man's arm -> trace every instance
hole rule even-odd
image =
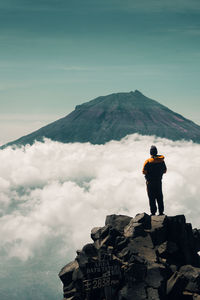
[[[147,175],[147,168],[148,160],[146,160],[143,167],[142,172],[144,175]]]
[[[167,172],[167,168],[165,162],[163,160],[163,166],[162,170],[163,168],[163,173],[166,173]]]

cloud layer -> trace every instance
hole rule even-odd
[[[36,143],[32,146],[14,150],[8,148],[0,151],[0,277],[1,285],[0,296],[2,300],[10,298],[18,300],[33,300],[57,299],[62,298],[62,287],[57,275],[62,266],[75,258],[75,250],[81,248],[86,242],[90,242],[90,229],[95,226],[103,226],[106,215],[115,213],[133,216],[140,212],[149,212],[148,201],[145,188],[145,181],[141,171],[144,161],[149,155],[149,149],[152,144],[156,145],[161,153],[165,155],[168,171],[163,180],[163,186],[165,205],[165,211],[166,215],[185,214],[188,222],[192,222],[193,226],[200,227],[199,220],[200,209],[199,202],[200,183],[198,179],[200,166],[200,146],[191,142],[174,142],[159,138],[142,136],[135,134],[129,136],[118,142],[113,140],[105,145],[93,145],[86,143],[63,144],[47,140],[43,143]]]
[[[24,261],[35,257],[38,252],[45,256],[43,252],[50,241],[53,247],[61,243],[65,254],[81,247],[89,238],[90,229],[94,226],[103,226],[106,215],[115,213],[134,216],[138,212],[149,212],[148,202],[145,187],[145,182],[141,171],[144,161],[148,157],[151,144],[155,144],[161,153],[165,155],[168,171],[163,180],[163,187],[165,203],[165,213],[169,215],[185,214],[188,222],[192,222],[194,226],[200,227],[199,220],[200,207],[199,202],[199,196],[200,184],[198,180],[200,161],[200,146],[191,142],[173,142],[165,139],[140,136],[136,134],[129,136],[118,142],[113,140],[105,145],[92,145],[87,143],[64,144],[47,140],[43,143],[36,143],[32,146],[14,150],[10,148],[0,151],[0,203],[1,211],[0,226],[1,230],[0,237],[0,251],[9,258],[16,257]],[[59,246],[57,255],[63,255],[62,251]]]

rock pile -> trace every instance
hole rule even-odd
[[[68,264],[60,271],[59,276],[64,286],[64,299],[71,300],[161,300],[190,300],[200,300],[200,258],[198,254],[200,250],[200,230],[192,228],[191,224],[186,222],[184,215],[172,216],[150,216],[144,213],[138,215],[134,218],[121,215],[113,215],[107,216],[104,227],[93,228],[91,232],[92,243],[85,245],[81,251],[77,251],[77,255],[74,261]]]

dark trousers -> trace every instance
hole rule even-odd
[[[162,181],[160,180],[156,181],[152,181],[146,182],[147,184],[147,193],[149,198],[149,202],[151,214],[155,214],[157,212],[157,208],[156,203],[157,201],[158,209],[160,214],[163,214],[164,210],[163,196],[162,189]]]

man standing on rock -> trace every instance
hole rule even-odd
[[[157,211],[156,200],[157,202],[159,213],[159,215],[163,215],[164,209],[163,197],[162,188],[162,177],[164,173],[166,173],[167,169],[164,160],[164,156],[162,155],[157,155],[157,149],[153,144],[150,149],[150,153],[151,157],[145,161],[143,169],[143,173],[145,176],[147,188],[147,193],[148,195],[151,214],[154,215]]]

